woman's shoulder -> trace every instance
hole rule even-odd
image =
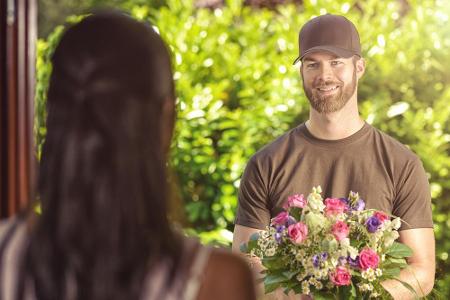
[[[254,279],[247,263],[240,257],[224,249],[212,249],[210,255],[208,263],[205,268],[204,273],[204,279],[200,290],[198,299],[211,299],[214,297],[215,300],[226,299],[246,299],[250,300],[256,298],[255,294]]]
[[[7,219],[4,219],[0,220],[0,243],[1,243],[7,234],[7,233],[12,226],[16,223],[17,219],[18,218],[14,216]]]

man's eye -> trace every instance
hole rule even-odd
[[[316,63],[311,63],[307,64],[307,66],[308,69],[313,69],[318,67],[318,64]]]
[[[342,64],[342,62],[340,61],[332,61],[331,64],[332,66],[336,66]]]

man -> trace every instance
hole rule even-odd
[[[408,261],[410,268],[401,272],[400,279],[413,286],[418,295],[427,295],[433,288],[435,272],[435,246],[428,181],[420,159],[402,144],[364,122],[359,115],[357,103],[357,85],[365,70],[365,62],[361,55],[359,35],[354,25],[344,17],[328,14],[309,20],[302,28],[299,35],[300,54],[294,63],[301,62],[300,70],[304,90],[311,107],[308,120],[277,139],[256,153],[250,160],[243,175],[239,192],[239,202],[234,232],[233,249],[238,252],[240,244],[247,241],[254,232],[264,229],[279,211],[289,195],[310,192],[313,186],[321,185],[324,197],[346,197],[350,190],[358,192],[366,202],[366,207],[381,210],[402,218],[405,222],[400,229],[399,241],[411,247],[415,253]],[[415,296],[398,281],[386,281],[382,284],[395,299],[409,299]]]

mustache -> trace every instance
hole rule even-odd
[[[342,84],[342,82],[340,81],[320,81],[314,85],[314,88],[324,88],[330,86],[334,86],[336,85],[341,86]]]

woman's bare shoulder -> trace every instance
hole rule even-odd
[[[247,263],[240,257],[228,251],[220,249],[213,249],[208,263],[205,269],[204,277],[198,298],[199,300],[208,299],[223,300],[221,299],[250,300],[256,299],[254,279]]]

